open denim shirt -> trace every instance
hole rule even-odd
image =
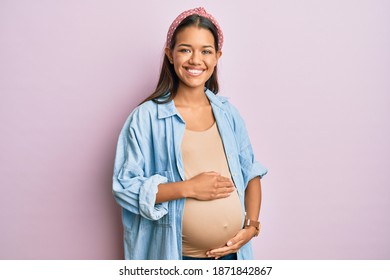
[[[116,200],[122,208],[122,218],[124,229],[124,241],[125,259],[182,259],[182,218],[185,199],[179,199],[156,204],[155,200],[159,184],[184,180],[184,171],[181,153],[181,143],[185,128],[185,123],[176,108],[173,101],[163,104],[158,104],[152,101],[148,101],[137,107],[130,115],[124,125],[119,137],[116,154],[113,179],[113,194]],[[206,89],[205,93],[210,101],[224,147],[229,168],[239,196],[243,213],[245,212],[244,206],[245,190],[248,183],[251,179],[258,176],[263,177],[267,172],[266,168],[254,160],[254,156],[244,123],[237,110],[229,103],[225,97],[217,96],[212,92]],[[238,252],[238,259],[253,259],[251,244],[249,241]]]

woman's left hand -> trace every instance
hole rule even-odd
[[[241,229],[234,237],[227,242],[226,246],[220,248],[209,250],[211,251],[206,252],[207,257],[213,257],[217,259],[218,259],[224,256],[232,253],[236,253],[241,247],[251,240],[253,236],[254,236],[256,231],[254,227],[250,227],[242,229]]]

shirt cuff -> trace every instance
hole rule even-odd
[[[268,173],[268,171],[261,163],[257,162],[253,162],[251,169],[248,175],[248,182],[254,178],[258,176],[259,176],[261,180],[261,178]]]
[[[158,185],[166,182],[169,180],[165,177],[160,175],[153,175],[153,176],[144,181],[142,186],[139,192],[139,210],[141,215],[148,219],[153,220],[157,220],[161,218],[168,213],[168,202],[166,202],[155,204],[156,199],[156,195],[158,191]]]

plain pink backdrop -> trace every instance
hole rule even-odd
[[[257,158],[270,169],[263,181],[262,235],[254,241],[255,257],[259,259],[390,259],[390,182],[388,170],[390,166],[390,33],[389,2],[384,0],[276,1],[213,1],[53,1],[1,0],[0,8],[0,259],[120,259],[123,255],[120,209],[111,196],[111,176],[117,137],[126,118],[133,108],[153,90],[158,76],[166,32],[172,20],[183,10],[202,5],[217,18],[225,32],[225,43],[220,64],[221,94],[227,96],[240,110],[246,122]]]

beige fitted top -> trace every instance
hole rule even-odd
[[[225,246],[228,240],[232,238],[242,227],[242,209],[237,191],[234,191],[230,196],[226,198],[207,201],[202,201],[190,198],[186,199],[184,209],[182,231],[182,252],[184,256],[197,257],[206,257],[206,251]],[[204,131],[197,131],[185,130],[181,147],[186,180],[203,172],[212,171],[217,172],[226,177],[231,177],[220,135],[216,123],[212,127]]]

